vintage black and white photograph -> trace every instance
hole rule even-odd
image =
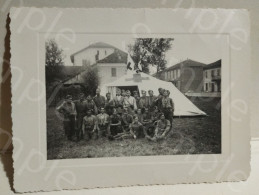
[[[104,34],[100,35],[84,34],[76,34],[76,38],[73,42],[59,38],[58,34],[54,33],[45,40],[45,58],[47,138],[47,159],[66,159],[135,156],[179,155],[186,154],[221,154],[221,79],[222,48],[226,40],[224,36],[217,37],[212,34],[176,34],[161,36],[151,36],[135,37],[131,35]]]

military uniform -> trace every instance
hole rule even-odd
[[[129,125],[130,133],[134,138],[135,135],[137,139],[138,138],[145,137],[146,133],[144,130],[143,125],[139,122],[134,122]]]
[[[108,115],[112,115],[113,111],[113,110],[115,107],[115,101],[111,99],[109,100],[106,99],[105,102],[105,108],[106,112]]]
[[[128,131],[129,131],[129,126],[133,121],[133,119],[132,115],[131,115],[128,113],[124,113],[122,116],[122,126],[125,132]]]
[[[121,125],[121,116],[120,118],[119,114],[112,114],[110,117],[110,127],[109,132],[108,132],[110,136],[116,136],[117,134],[122,132]]]
[[[105,107],[105,97],[100,95],[98,97],[97,95],[93,98],[93,102],[94,101],[98,111],[99,114],[101,109],[103,107]]]
[[[97,112],[97,108],[94,101],[93,100],[89,101],[87,100],[85,101],[86,111],[91,110],[95,113],[93,114],[97,114],[98,110]]]
[[[166,120],[159,120],[157,123],[156,129],[155,132],[155,138],[160,139],[165,138],[165,137],[169,131],[170,129],[170,125],[171,127],[169,120],[165,119]]]
[[[143,124],[145,132],[150,136],[153,136],[154,134],[154,127],[153,120],[152,116],[150,112],[147,113],[145,112],[142,117],[141,123]]]
[[[109,121],[110,119],[108,114],[104,113],[101,113],[97,115],[97,121],[98,133],[98,137],[100,137],[107,136],[107,135],[109,131],[109,125],[110,121]]]
[[[164,114],[166,119],[170,121],[170,124],[172,124],[173,119],[174,105],[173,100],[171,98],[167,97],[163,97],[162,100],[162,111]]]
[[[84,100],[78,100],[74,101],[77,114],[76,127],[76,134],[78,139],[81,139],[82,137],[82,125],[83,119],[86,114],[87,109],[86,104]]]
[[[76,111],[75,104],[72,102],[64,101],[58,108],[57,106],[57,110],[64,115],[63,121],[63,125],[65,132],[65,134],[69,140],[72,140],[72,138],[75,133],[75,123]]]
[[[89,115],[91,116],[85,116],[83,119],[83,128],[82,126],[84,138],[87,140],[92,139],[90,138],[96,139],[97,137],[97,120],[95,116],[93,115]]]

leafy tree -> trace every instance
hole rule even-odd
[[[63,52],[63,49],[59,48],[59,47],[55,39],[50,39],[45,42],[45,53],[46,57],[45,59],[46,77],[46,82],[49,83],[54,81],[57,79],[61,79],[62,75],[61,73],[64,65],[64,60],[65,56]]]
[[[87,94],[94,95],[96,90],[100,84],[100,80],[97,67],[93,67],[90,66],[86,67],[84,72],[82,74],[83,84],[85,88],[85,93]]]
[[[137,38],[134,44],[133,45],[129,45],[129,50],[132,57],[135,63],[135,69],[138,69],[138,64],[140,64],[143,72],[148,73],[149,73],[149,65],[156,66],[157,72],[158,72],[165,69],[166,67],[167,62],[165,59],[165,54],[172,46],[173,38]]]

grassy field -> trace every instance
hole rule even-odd
[[[145,139],[132,140],[134,139],[115,141],[109,141],[105,138],[96,140],[73,142],[66,140],[62,126],[62,121],[55,115],[55,108],[52,107],[47,109],[47,159],[59,159],[82,158],[105,157],[134,156],[159,155],[192,154],[214,154],[221,153],[221,115],[220,102],[220,98],[207,99],[191,98],[192,102],[209,115],[205,117],[198,117],[174,118],[173,132],[171,132],[166,140],[155,142],[151,142]]]

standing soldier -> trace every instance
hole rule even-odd
[[[92,138],[95,139],[97,139],[98,135],[97,134],[97,120],[95,116],[91,114],[93,113],[92,112],[91,110],[87,110],[87,114],[83,119],[82,129],[83,133],[83,137],[88,141]]]
[[[113,109],[115,108],[115,101],[111,99],[111,94],[109,93],[107,93],[106,96],[107,99],[105,101],[105,109],[107,114],[110,115],[113,113]]]
[[[137,107],[138,109],[140,107],[139,102],[140,102],[140,98],[138,92],[137,91],[133,91],[133,97],[135,98]]]
[[[97,108],[93,100],[92,99],[91,95],[87,95],[86,101],[85,102],[86,110],[89,111],[87,110],[92,110],[94,113],[96,115],[98,111],[97,112]]]
[[[96,95],[93,99],[93,101],[94,101],[98,111],[99,114],[102,106],[103,108],[105,105],[105,97],[100,95],[101,90],[98,88],[96,90]]]
[[[169,97],[170,92],[167,90],[165,90],[164,93],[164,97],[162,99],[162,111],[164,114],[166,119],[169,120],[171,125],[172,125],[173,118],[174,108],[174,104],[173,100]]]
[[[156,96],[154,96],[154,94],[153,90],[149,90],[148,93],[149,94],[148,98],[149,104],[148,102],[149,107],[149,111],[151,111],[151,113],[154,109],[155,105]]]
[[[132,115],[134,114],[134,110],[137,110],[137,107],[135,98],[131,96],[131,92],[128,90],[127,89],[126,96],[124,99],[123,104],[124,108],[127,108],[128,113],[132,114]]]
[[[156,106],[157,106],[159,111],[163,110],[162,109],[162,99],[164,96],[164,91],[166,91],[162,88],[160,88],[158,89],[159,93],[159,94],[155,101],[156,101]]]
[[[152,141],[159,141],[157,140],[165,139],[166,137],[166,136],[170,130],[170,124],[169,120],[165,119],[165,118],[164,114],[161,114],[160,119],[157,123],[155,131],[155,135],[151,138],[152,137],[148,136],[146,138]]]
[[[79,100],[74,101],[77,114],[76,127],[76,132],[77,140],[78,142],[81,138],[82,140],[82,123],[83,119],[86,114],[87,106],[86,108],[86,103],[84,98],[84,94],[82,93],[80,93],[79,98]]]
[[[109,115],[105,113],[105,109],[103,108],[101,108],[101,113],[97,115],[97,124],[98,136],[99,138],[104,137],[106,137],[108,135],[110,126]]]
[[[143,90],[141,91],[142,95],[139,102],[139,105],[142,111],[143,113],[145,108],[149,108],[149,101],[147,96],[146,95],[146,91]]]
[[[75,105],[72,100],[72,96],[71,95],[67,95],[66,98],[62,104],[58,107],[57,106],[57,111],[63,114],[64,118],[63,119],[63,125],[65,132],[66,137],[67,135],[68,140],[72,141],[72,138],[75,133],[75,126],[76,110]]]

